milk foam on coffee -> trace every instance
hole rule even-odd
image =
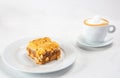
[[[105,22],[100,18],[102,17],[99,16],[94,16],[94,17],[88,20],[87,23],[92,24],[100,24]]]
[[[109,22],[105,19],[99,16],[95,16],[92,18],[86,19],[84,22],[84,24],[91,26],[104,26],[108,24]]]

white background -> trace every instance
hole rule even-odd
[[[0,62],[1,66],[0,67],[0,77],[3,78],[14,78],[18,77],[39,78],[45,78],[43,77],[51,78],[55,77],[56,78],[64,78],[68,77],[83,78],[120,78],[120,49],[119,51],[120,44],[119,40],[120,40],[120,11],[120,0],[0,0],[0,50],[0,54],[4,51],[5,47],[10,43],[25,37],[36,36],[53,36],[58,38],[67,40],[71,41],[71,44],[74,43],[78,36],[82,33],[81,31],[81,27],[83,24],[83,20],[87,18],[92,17],[96,15],[100,15],[104,17],[109,20],[111,24],[115,25],[117,29],[115,33],[113,35],[114,39],[114,43],[111,46],[100,49],[93,51],[87,50],[89,51],[83,50],[81,49],[76,46],[75,47],[78,54],[78,56],[74,65],[70,68],[55,73],[45,74],[35,74],[26,74],[10,70],[4,65]],[[16,76],[14,72],[18,73]]]

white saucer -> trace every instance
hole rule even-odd
[[[74,47],[72,46],[68,43],[65,42],[67,41],[62,41],[56,40],[58,41],[54,40],[57,42],[60,44],[61,50],[61,58],[57,60],[51,62],[44,65],[35,64],[35,62],[33,62],[33,60],[27,56],[26,47],[26,46],[30,40],[35,39],[33,38],[24,38],[26,39],[22,39],[12,43],[13,44],[8,45],[2,55],[2,58],[5,63],[6,64],[10,67],[16,70],[29,73],[46,73],[53,72],[64,69],[65,68],[69,66],[74,63],[76,56],[76,54],[74,50]],[[52,37],[53,41],[54,39]]]
[[[93,43],[88,43],[82,38],[84,37],[79,37],[77,41],[78,44],[86,47],[94,47],[94,48],[107,46],[111,44],[113,42],[113,38],[106,37],[104,41],[100,43],[96,43],[92,44]]]

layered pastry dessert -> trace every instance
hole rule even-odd
[[[57,42],[53,41],[48,37],[43,37],[45,38],[41,38],[30,41],[27,46],[27,50],[28,54],[30,57],[31,58],[37,63],[35,64],[44,64],[54,60],[56,60],[60,58],[60,55],[61,53],[59,44]]]

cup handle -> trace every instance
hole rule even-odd
[[[113,25],[109,25],[108,30],[109,33],[112,33],[116,31],[116,27]]]

